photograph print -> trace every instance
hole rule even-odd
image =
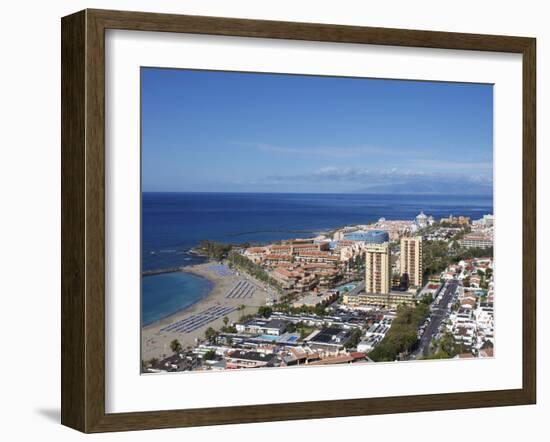
[[[201,372],[242,369],[285,368],[329,365],[396,363],[442,359],[465,363],[462,359],[489,358],[495,355],[493,228],[493,85],[487,84],[197,70],[142,67],[141,72],[141,373]]]

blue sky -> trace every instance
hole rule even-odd
[[[493,89],[491,85],[268,74],[239,73],[149,68],[142,68],[142,185],[144,191],[275,192],[456,193],[487,193],[492,191],[493,134]]]

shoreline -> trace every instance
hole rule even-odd
[[[160,318],[146,324],[142,323],[141,330],[155,325],[164,325],[163,323],[175,316],[181,313],[190,308],[197,303],[207,299],[210,295],[215,287],[215,282],[209,278],[197,273],[193,271],[186,271],[181,268],[180,269],[171,271],[165,271],[158,273],[152,274],[142,275],[142,279],[144,277],[154,276],[169,273],[189,273],[196,277],[203,279],[207,281],[209,285],[208,292],[203,296],[195,300],[188,305],[180,308]]]
[[[268,293],[265,286],[244,273],[234,270],[229,270],[227,266],[214,261],[208,261],[204,263],[191,265],[181,270],[206,279],[212,283],[212,288],[206,296],[187,306],[163,318],[141,327],[141,359],[146,360],[153,358],[161,359],[171,355],[170,342],[177,338],[184,348],[196,345],[196,341],[203,338],[205,330],[210,327],[217,329],[223,326],[223,317],[227,316],[230,322],[235,322],[244,314],[256,313],[258,308],[266,304]],[[180,321],[189,321],[194,316],[199,316],[206,310],[212,308],[226,308],[227,312],[222,315],[211,320],[192,330],[184,332],[166,331],[165,327]],[[248,298],[233,298],[228,296],[238,283],[248,285],[253,290]]]
[[[207,264],[217,264],[213,261],[199,264],[194,264],[186,267],[182,267],[177,270],[163,272],[157,274],[172,273],[188,273],[208,281],[211,286],[205,296],[197,299],[190,304],[175,311],[154,321],[144,325],[142,325],[142,330],[153,327],[163,325],[170,322],[182,313],[193,308],[197,304],[207,300],[213,293],[216,288],[218,281],[215,280],[210,273],[197,267],[206,265]],[[142,275],[142,277],[155,276],[155,274],[151,275]]]

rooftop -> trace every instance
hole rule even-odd
[[[329,327],[322,330],[311,338],[309,342],[315,343],[326,344],[336,344],[334,343],[343,344],[348,339],[351,333],[347,330],[336,327]]]
[[[273,354],[266,354],[253,351],[235,350],[237,351],[230,352],[228,356],[233,359],[237,359],[251,361],[260,362],[271,362],[277,357]]]

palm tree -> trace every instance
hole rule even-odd
[[[209,327],[205,332],[205,338],[211,343],[217,334],[216,330],[215,330],[211,327]]]
[[[182,348],[182,346],[180,342],[176,339],[175,339],[170,343],[170,347],[173,352],[173,353],[177,353],[181,352]]]
[[[224,326],[228,326],[227,325],[229,321],[228,317],[226,316],[224,316],[223,319]]]

